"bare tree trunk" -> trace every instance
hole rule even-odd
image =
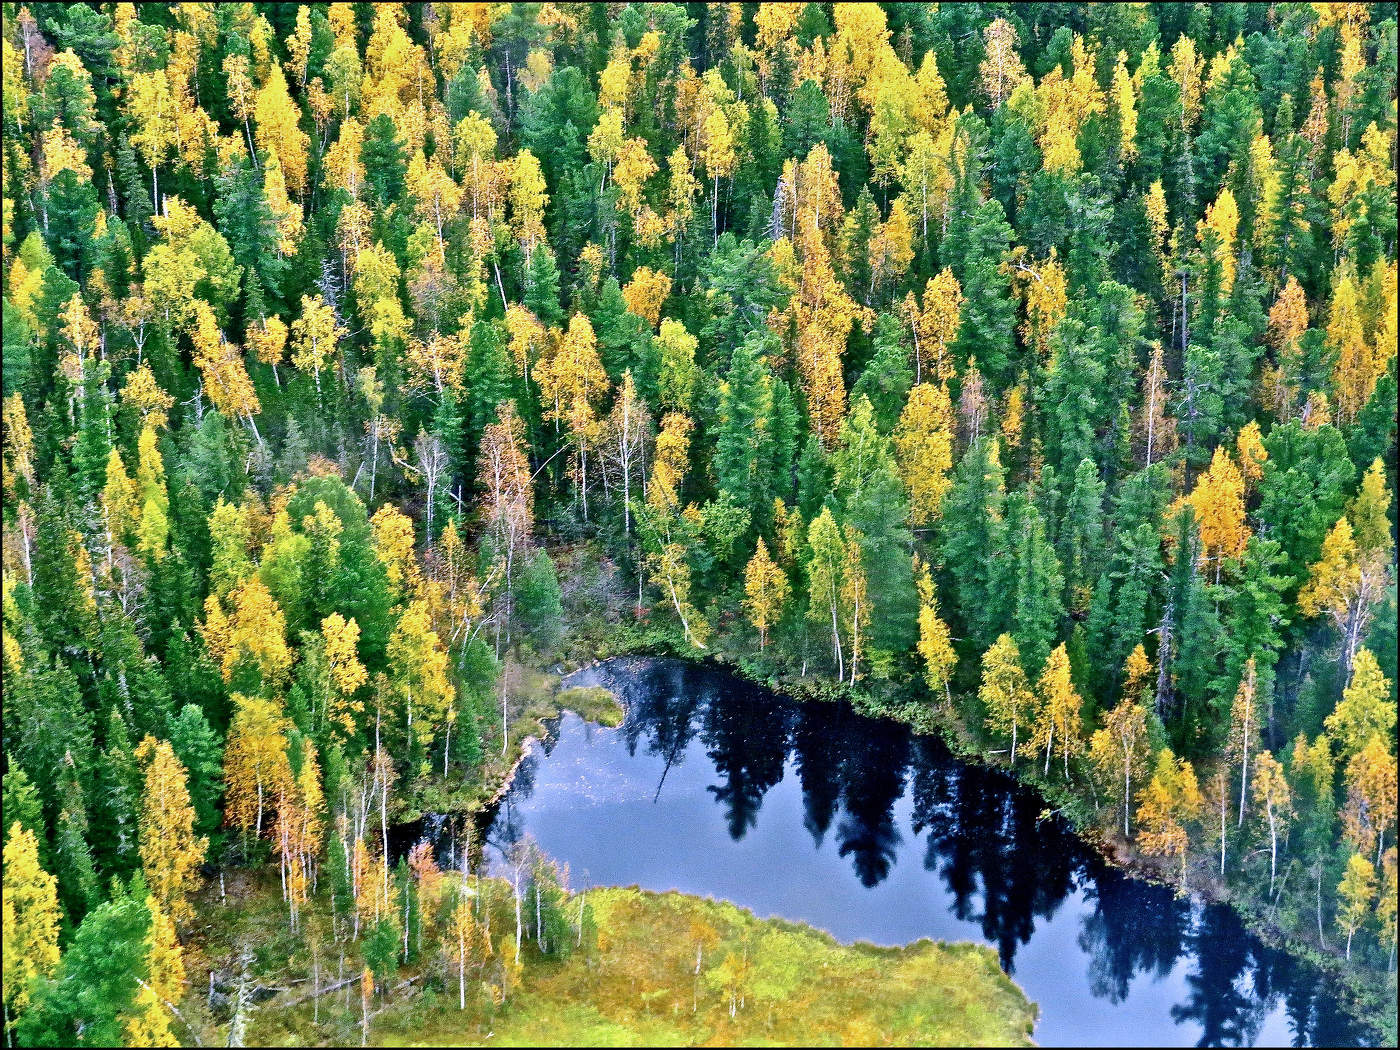
[[[520,863],[518,859],[514,865],[513,884],[516,926],[515,949],[515,963],[518,967],[520,961],[520,948],[523,935],[522,923],[520,877]]]
[[[1221,820],[1220,835],[1221,842],[1220,865],[1220,874],[1223,879],[1225,874],[1226,856],[1226,795],[1223,789],[1225,785],[1222,782],[1220,794],[1220,816]]]
[[[1320,854],[1315,861],[1315,866],[1317,874],[1316,915],[1320,946],[1324,952],[1328,948],[1325,941],[1324,928],[1322,918],[1321,895],[1323,867]]]

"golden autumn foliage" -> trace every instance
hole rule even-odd
[[[953,465],[955,427],[952,406],[945,387],[941,384],[921,383],[912,389],[894,433],[894,443],[900,475],[909,493],[911,524],[917,526],[939,521],[942,501],[951,484],[949,475]]]
[[[907,295],[903,304],[904,312],[910,323],[915,343],[915,382],[922,383],[923,370],[928,369],[932,378],[945,383],[953,377],[953,364],[949,348],[957,336],[960,325],[960,312],[963,299],[960,286],[950,269],[946,268],[927,282],[921,304],[915,300],[913,291]]]
[[[387,647],[388,677],[407,729],[426,747],[445,724],[455,696],[455,691],[449,678],[447,656],[432,626],[427,605],[422,601],[413,601],[405,609],[391,635]]]
[[[633,275],[632,279],[622,288],[622,294],[628,310],[647,321],[654,330],[660,322],[661,308],[670,292],[672,281],[666,273],[654,271],[647,267],[640,267]]]
[[[833,271],[829,252],[815,222],[803,223],[800,241],[802,264],[800,285],[791,305],[796,331],[796,358],[814,429],[828,449],[834,444],[846,411],[846,391],[842,368],[842,360],[848,336],[857,319],[858,309]]]
[[[1359,650],[1354,661],[1352,678],[1335,709],[1325,719],[1324,726],[1335,747],[1337,759],[1343,765],[1364,748],[1374,736],[1383,736],[1395,727],[1394,708],[1390,701],[1392,683],[1384,674],[1373,653],[1364,647]]]
[[[203,628],[206,644],[219,665],[226,681],[230,680],[240,662],[246,660],[256,667],[265,683],[271,685],[284,680],[295,658],[286,641],[285,615],[261,579],[255,574],[230,594],[231,611],[226,612],[216,595],[211,594],[206,601],[206,621]]]
[[[317,972],[281,1002],[331,1016],[325,930],[353,956],[334,978],[360,988],[363,1041],[392,1041],[401,1000],[457,969],[460,1009],[486,1009],[510,1042],[535,1001],[533,971],[576,921],[575,962],[609,961],[607,916],[595,897],[553,900],[542,860],[508,903],[491,880],[443,875],[428,844],[404,853],[390,823],[490,797],[537,711],[544,665],[636,644],[751,658],[774,679],[853,688],[870,706],[1047,781],[1084,826],[1252,909],[1326,953],[1360,942],[1357,985],[1368,992],[1396,938],[1395,678],[1387,645],[1395,598],[1396,147],[1393,24],[1375,4],[1174,5],[578,4],[10,5],[3,36],[3,644],[7,810],[4,996],[12,1043],[73,990],[80,925],[111,897],[133,923],[150,895],[146,972],[120,1005],[107,1042],[247,1041],[246,990],[198,913],[206,835],[267,868],[232,880],[218,906],[233,922],[247,887],[281,885],[289,930]],[[767,996],[763,945],[711,956],[712,931],[696,929],[695,994],[727,997],[731,1019]],[[97,1038],[77,1013],[48,1037]],[[513,937],[491,928],[514,903],[522,911]],[[857,1017],[845,1042],[887,1038]],[[299,948],[278,985],[301,984]],[[39,799],[10,789],[21,767]]]
[[[985,56],[979,68],[979,84],[983,95],[994,108],[998,107],[1021,85],[1029,82],[1029,75],[1026,71],[1017,52],[1018,38],[1014,27],[1004,19],[998,18],[991,23],[984,32]]]
[[[1071,681],[1069,661],[1066,646],[1062,643],[1052,651],[1036,684],[1037,709],[1030,745],[1037,750],[1044,748],[1046,756],[1045,771],[1047,775],[1051,759],[1056,749],[1060,751],[1067,778],[1070,757],[1079,755],[1084,749],[1080,713],[1083,701]]]
[[[1206,472],[1199,478],[1190,498],[1200,530],[1202,563],[1213,565],[1217,580],[1224,562],[1241,557],[1251,534],[1246,519],[1244,500],[1244,479],[1229,453],[1222,447],[1218,447]]]
[[[1359,491],[1348,507],[1346,517],[1352,526],[1354,540],[1361,556],[1386,553],[1393,544],[1389,515],[1392,499],[1387,483],[1383,462],[1378,456],[1366,471],[1362,479]]]
[[[940,615],[937,594],[927,564],[918,559],[915,566],[915,582],[920,602],[918,621],[919,637],[917,648],[923,663],[923,674],[925,682],[933,693],[942,691],[945,703],[951,703],[951,690],[950,683],[957,661],[950,630]]]
[[[339,321],[333,307],[318,294],[316,297],[303,296],[301,314],[291,325],[292,364],[301,371],[312,373],[318,393],[321,387],[321,373],[339,358],[338,342],[346,336],[346,329]]]
[[[1239,209],[1234,196],[1230,189],[1226,186],[1212,204],[1207,207],[1205,216],[1198,225],[1197,238],[1204,246],[1208,232],[1214,234],[1216,251],[1221,268],[1221,292],[1227,295],[1233,287],[1236,267],[1236,253],[1239,222]]]
[[[1263,476],[1263,465],[1269,459],[1258,422],[1252,421],[1241,428],[1236,439],[1236,448],[1241,474],[1247,490],[1251,490]]]
[[[322,620],[321,628],[326,666],[326,693],[322,700],[322,716],[329,724],[332,737],[348,738],[357,731],[357,716],[363,713],[363,702],[354,698],[357,691],[368,682],[368,674],[358,655],[360,628],[353,617],[347,618],[338,613],[333,613]]]
[[[209,840],[194,835],[195,812],[188,791],[186,771],[168,742],[147,736],[136,750],[136,758],[146,766],[140,825],[140,853],[147,884],[153,897],[176,924],[193,919],[194,911],[189,896],[198,883],[198,868],[203,862]]]
[[[3,970],[4,1003],[11,1014],[24,1010],[29,1001],[33,981],[54,973],[60,962],[59,939],[60,912],[57,895],[57,879],[40,866],[37,840],[34,832],[14,820],[5,834],[3,866],[3,943],[5,964]]]
[[[182,951],[176,938],[174,924],[153,894],[145,900],[152,921],[146,941],[146,961],[147,979],[138,989],[131,1009],[126,1018],[125,1032],[128,1045],[174,1047],[180,1045],[171,1030],[172,1015],[168,1004],[181,998],[186,974]]]
[[[987,711],[987,724],[989,729],[1011,740],[1010,759],[1014,767],[1021,727],[1031,730],[1035,707],[1035,698],[1030,689],[1021,665],[1019,650],[1013,638],[1008,634],[1002,634],[983,656],[979,696]]]
[[[760,537],[754,554],[748,563],[745,573],[745,607],[749,613],[751,621],[759,634],[761,651],[766,646],[769,629],[782,616],[790,588],[786,574],[770,557],[764,540]]]
[[[1191,763],[1183,758],[1179,759],[1165,747],[1157,756],[1154,772],[1148,784],[1137,796],[1139,826],[1138,847],[1145,854],[1180,859],[1181,879],[1184,888],[1187,861],[1188,829],[1200,814],[1204,801]]]
[[[1338,887],[1338,894],[1340,905],[1336,919],[1337,925],[1347,937],[1346,954],[1350,958],[1352,939],[1369,917],[1376,892],[1375,868],[1362,854],[1354,854],[1349,860],[1343,878]]]
[[[230,725],[224,759],[224,778],[226,786],[225,819],[228,826],[261,837],[265,813],[292,783],[292,774],[287,755],[287,733],[292,727],[280,703],[257,696],[233,694],[234,715]]]
[[[407,515],[391,504],[384,504],[371,519],[373,550],[384,568],[391,592],[401,602],[416,594],[421,583],[421,575],[414,552],[415,538],[413,522]]]

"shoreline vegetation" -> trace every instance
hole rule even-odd
[[[488,800],[465,811],[478,817],[489,813],[509,789],[517,769],[529,757],[530,747],[553,733],[549,725],[567,710],[609,728],[622,724],[626,713],[622,702],[604,686],[570,687],[563,685],[570,677],[613,660],[673,659],[712,664],[762,687],[785,693],[800,701],[845,703],[867,717],[897,721],[918,733],[938,736],[960,760],[1004,771],[1039,793],[1106,862],[1130,876],[1173,887],[1199,899],[1232,906],[1255,936],[1319,967],[1351,995],[1350,1012],[1375,1028],[1380,1042],[1387,1041],[1386,1019],[1395,1024],[1390,997],[1392,975],[1364,975],[1341,965],[1339,960],[1285,930],[1245,897],[1231,893],[1228,886],[1198,866],[1190,870],[1184,891],[1175,873],[1159,859],[1135,853],[1129,844],[1101,827],[1062,783],[1036,775],[1034,763],[1012,770],[997,750],[978,746],[980,741],[961,724],[916,699],[893,707],[875,701],[869,693],[843,685],[762,670],[738,655],[717,647],[702,652],[685,646],[683,639],[658,637],[654,631],[641,640],[620,622],[586,636],[607,655],[557,664],[547,676],[525,680],[544,684],[543,691],[516,698],[525,710],[511,723],[517,733],[527,724],[533,728],[512,747],[513,759],[500,776]],[[580,643],[566,631],[562,648],[577,652]]]
[[[226,901],[211,886],[186,965],[193,990],[183,1009],[190,1025],[207,1023],[209,1008],[238,1010],[228,1000],[246,1001],[241,1030],[248,1045],[300,1045],[309,1040],[343,1046],[367,1038],[369,1045],[855,1045],[1030,1046],[1037,1009],[1000,969],[993,949],[980,945],[922,940],[903,946],[843,945],[821,930],[780,919],[762,919],[725,901],[618,886],[548,897],[545,903],[545,952],[531,940],[515,964],[513,895],[509,878],[468,878],[481,943],[494,942],[494,950],[476,949],[460,994],[455,944],[430,945],[366,995],[357,974],[346,979],[345,956],[337,949],[327,908],[308,908],[300,936],[288,935],[275,880],[241,872]],[[457,876],[446,876],[427,911],[453,908]],[[526,899],[525,928],[534,924],[533,901]]]
[[[1352,996],[1349,1011],[1376,1030],[1380,1043],[1390,1042],[1396,1026],[1394,973],[1366,974],[1345,966],[1335,954],[1318,952],[1316,946],[1284,928],[1250,898],[1237,895],[1209,871],[1192,868],[1183,891],[1176,872],[1158,858],[1143,856],[1110,830],[1106,831],[1064,785],[1038,775],[1033,763],[1014,769],[1000,756],[1006,752],[988,748],[963,725],[915,700],[892,708],[873,700],[868,693],[842,685],[761,670],[741,657],[716,648],[702,652],[685,647],[682,640],[659,641],[654,636],[640,642],[623,631],[614,641],[618,649],[579,666],[570,673],[617,658],[655,659],[666,658],[714,664],[753,683],[807,702],[843,702],[867,717],[897,721],[918,733],[938,736],[960,760],[1004,771],[1042,795],[1073,829],[1076,835],[1111,865],[1130,876],[1172,887],[1205,901],[1226,904],[1236,911],[1250,930],[1263,941],[1318,966]]]

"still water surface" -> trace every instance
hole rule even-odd
[[[1112,869],[1045,810],[1044,801],[1003,774],[962,764],[938,742],[890,722],[860,717],[843,704],[794,702],[713,668],[666,660],[616,660],[576,673],[568,685],[605,685],[621,697],[628,714],[622,727],[610,730],[566,713],[554,740],[525,760],[487,835],[487,863],[499,865],[502,849],[527,834],[569,869],[572,886],[631,885],[727,899],[759,914],[807,922],[843,940],[895,945],[923,938],[985,941],[1041,1011],[1034,1038],[1040,1045],[1344,1045],[1366,1042],[1370,1035],[1340,1010],[1320,973],[1251,937],[1230,908],[1193,902]]]

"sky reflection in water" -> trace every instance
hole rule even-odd
[[[569,684],[605,684],[623,697],[629,717],[614,731],[565,715],[554,743],[525,762],[488,835],[488,861],[526,832],[570,869],[572,885],[637,885],[728,899],[761,915],[805,921],[845,940],[899,945],[922,937],[981,940],[995,947],[1005,968],[1041,1007],[1035,1038],[1042,1045],[1341,1045],[1362,1042],[1368,1035],[1337,1009],[1319,973],[1250,937],[1230,908],[1195,904],[1108,868],[1055,818],[1041,820],[1045,802],[999,773],[962,765],[934,739],[913,736],[903,726],[862,718],[842,704],[793,702],[714,669],[672,661],[615,661],[577,674]]]

